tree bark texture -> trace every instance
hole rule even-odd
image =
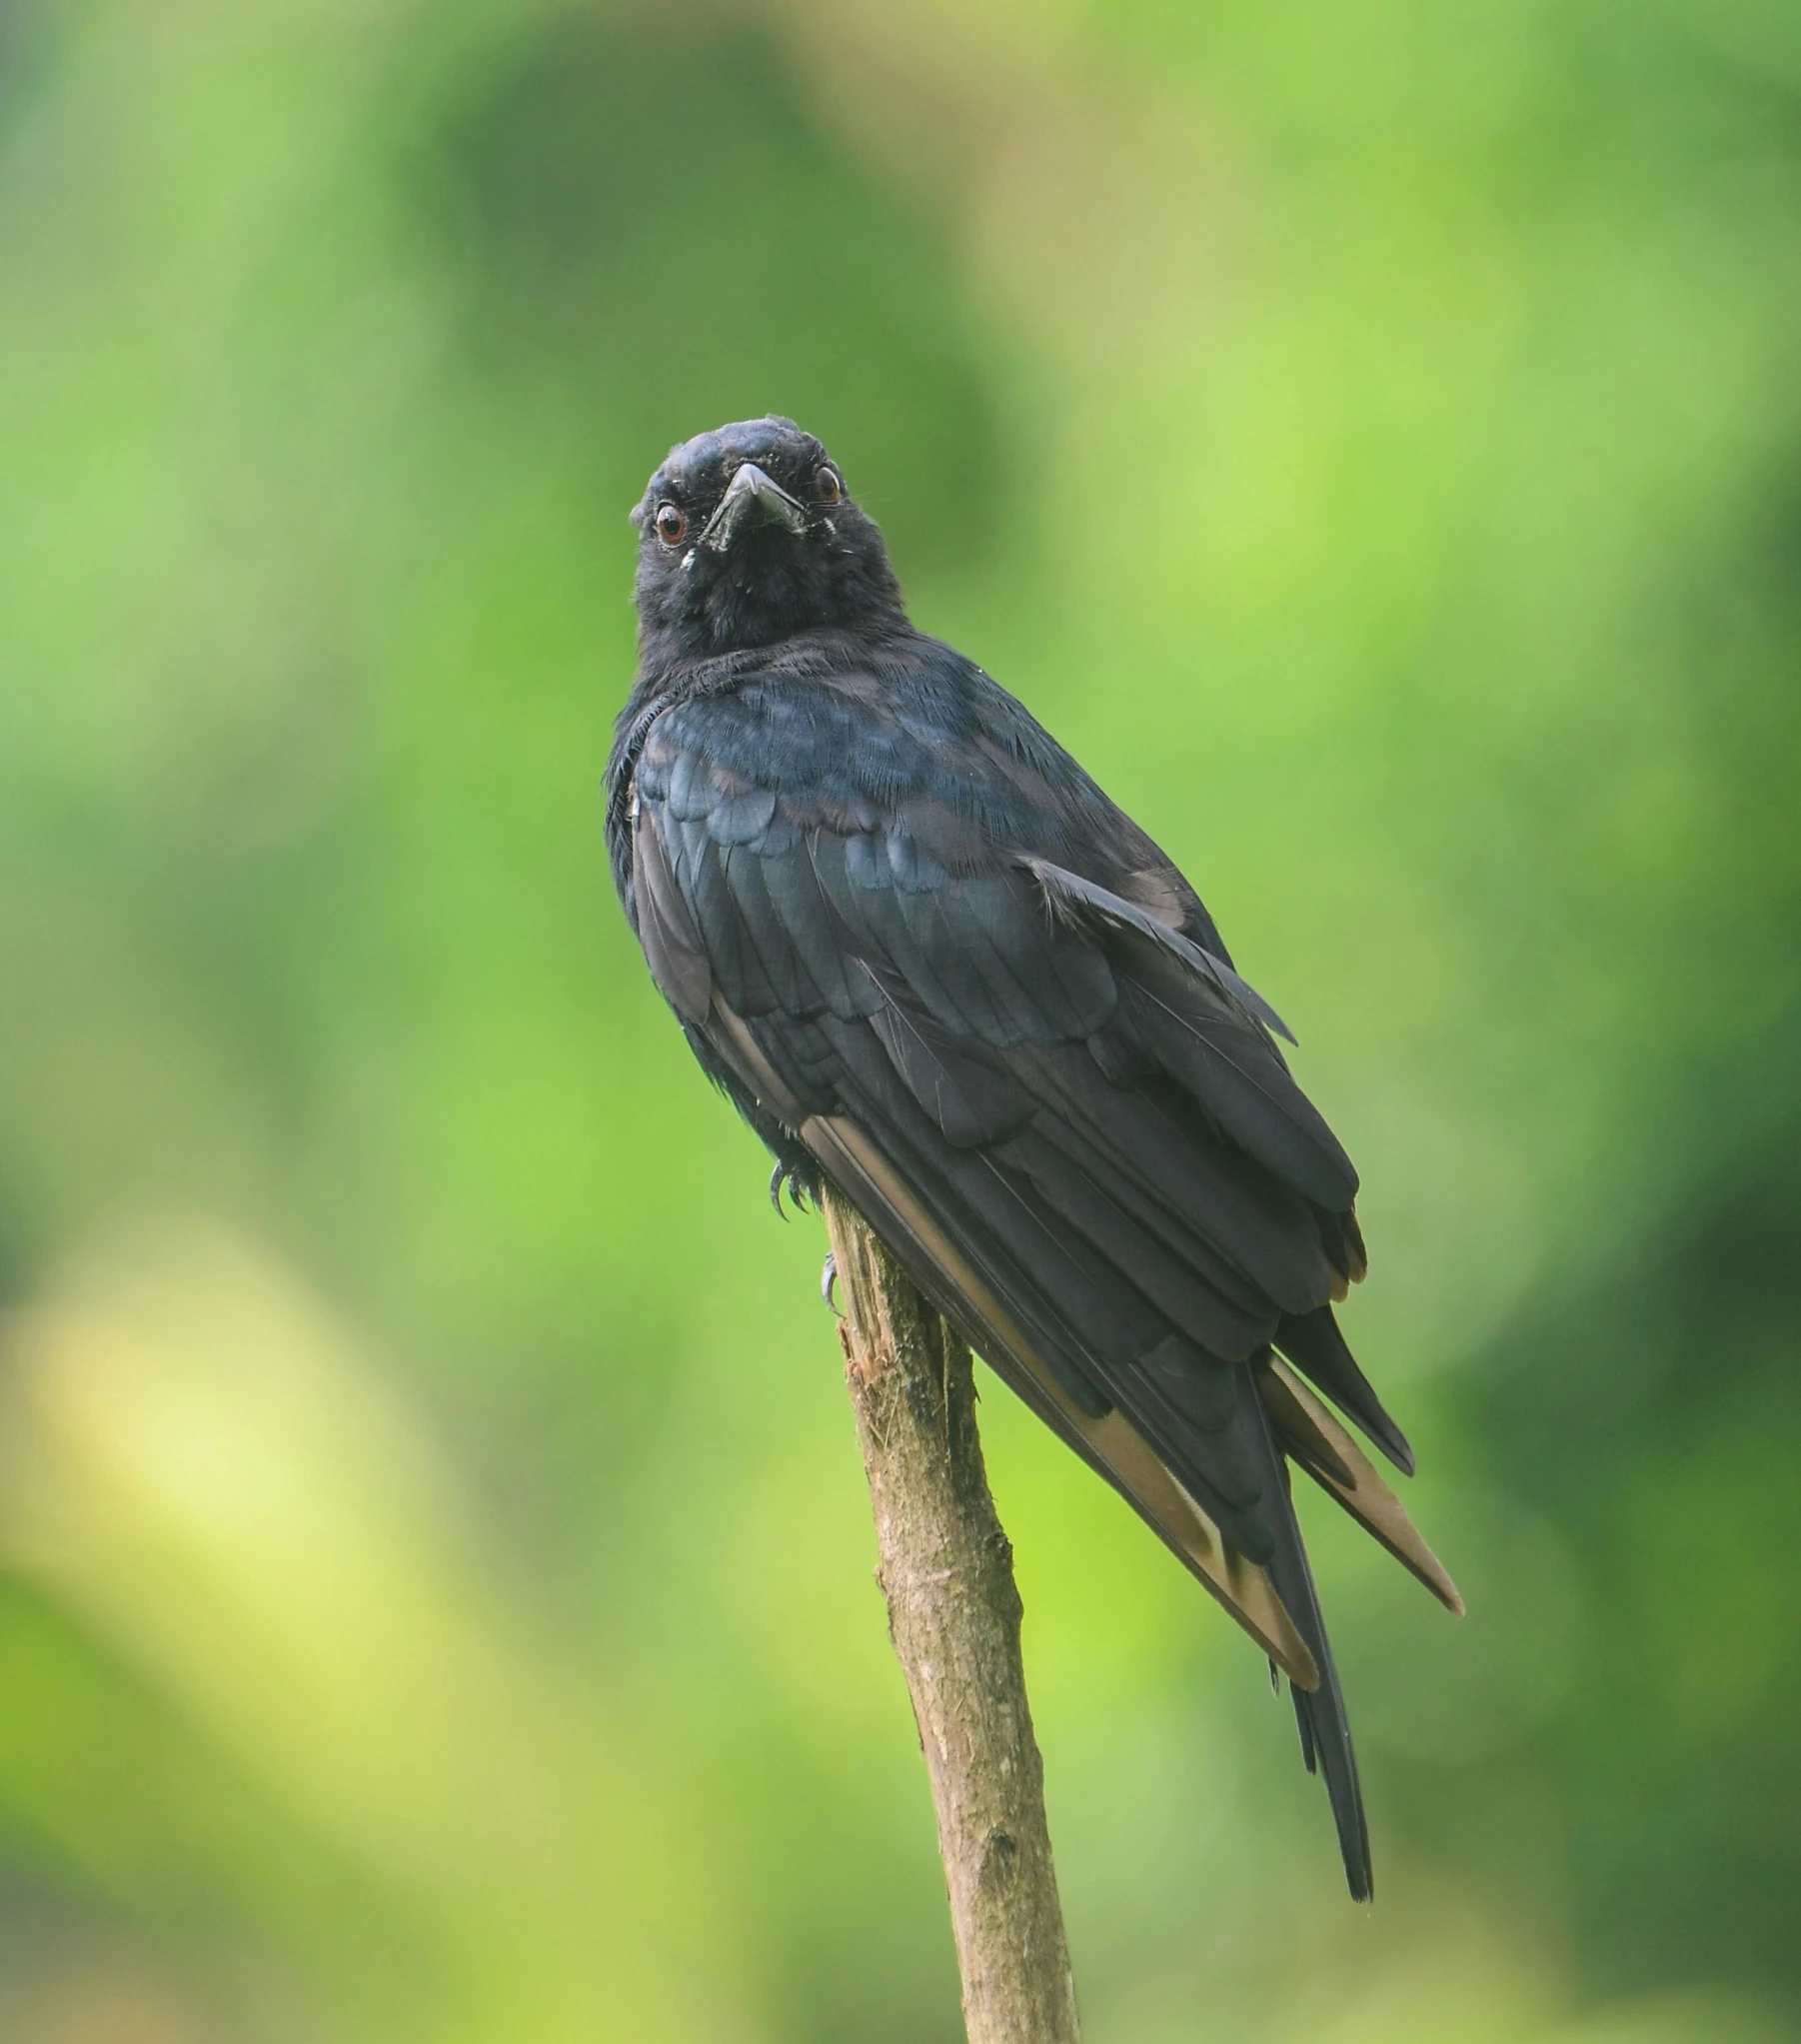
[[[964,2021],[969,2044],[1079,2044],[1079,2027],[1042,1796],[1042,1767],[1031,1724],[1020,1651],[1020,1604],[1007,1542],[987,1487],[977,1427],[970,1353],[851,1207],[828,1189],[824,1205],[847,1311],[840,1333],[879,1537],[879,1581],[887,1599],[891,1637],[906,1678],[928,1771],[961,1978]]]

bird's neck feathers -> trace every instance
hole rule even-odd
[[[890,577],[888,589],[834,590],[835,603],[808,607],[798,614],[763,591],[715,591],[694,611],[663,615],[642,605],[638,637],[640,673],[716,667],[733,662],[756,664],[791,647],[804,648],[854,633],[871,640],[909,630],[898,587]]]
[[[705,648],[680,635],[640,630],[640,658],[627,711],[655,700],[665,705],[723,694],[754,680],[806,682],[883,666],[899,645],[913,646],[922,640],[898,603],[853,620],[810,627],[750,645]]]

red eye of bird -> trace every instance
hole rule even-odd
[[[656,529],[661,540],[667,545],[673,547],[681,542],[687,529],[687,520],[681,509],[673,503],[665,503],[658,510],[655,521]]]
[[[837,473],[829,466],[821,466],[816,477],[816,485],[820,498],[828,505],[839,503],[842,494],[842,483]]]

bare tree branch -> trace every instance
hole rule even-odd
[[[1031,1725],[1020,1652],[1021,1605],[1012,1574],[1011,1550],[994,1510],[981,1455],[969,1352],[851,1208],[828,1189],[826,1215],[848,1310],[841,1337],[879,1537],[879,1579],[887,1599],[891,1636],[907,1680],[931,1785],[961,1978],[968,2044],[1079,2044],[1079,2027],[1042,1796],[1042,1766]]]

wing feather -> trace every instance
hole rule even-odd
[[[633,877],[640,936],[652,976],[680,1017],[690,1023],[704,1022],[712,1003],[713,975],[710,961],[669,867],[660,836],[654,828],[636,830],[633,840]]]
[[[1454,1615],[1463,1616],[1464,1606],[1454,1581],[1412,1522],[1403,1505],[1331,1412],[1278,1360],[1265,1378],[1262,1395],[1278,1437],[1320,1486],[1426,1586]]]
[[[1131,854],[1106,883],[996,838],[998,813],[923,775],[907,727],[880,726],[858,773],[763,787],[723,740],[690,737],[692,705],[647,727],[629,868],[636,915],[655,979],[760,1128],[780,1124],[886,1241],[942,1311],[1040,1416],[1112,1484],[1291,1678],[1304,1753],[1325,1773],[1353,1890],[1368,1891],[1367,1838],[1337,1683],[1288,1492],[1287,1463],[1299,1465],[1454,1610],[1451,1580],[1335,1415],[1271,1351],[1277,1347],[1405,1470],[1412,1453],[1348,1352],[1330,1308],[1364,1269],[1353,1166],[1276,1048],[1282,1021],[1231,967],[1193,893],[1129,825],[1115,835]],[[800,757],[845,707],[814,721],[788,703],[780,743]],[[1049,797],[1041,763],[1001,749],[992,768]]]
[[[844,1116],[812,1116],[802,1125],[801,1136],[832,1180],[896,1254],[942,1312],[1024,1400],[1128,1502],[1267,1655],[1304,1690],[1317,1684],[1318,1667],[1263,1570],[1227,1545],[1219,1530],[1117,1412],[1090,1413],[1075,1403],[973,1269],[864,1132]]]

